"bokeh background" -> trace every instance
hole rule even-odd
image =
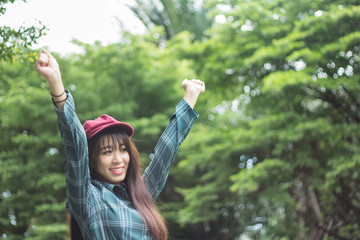
[[[360,239],[360,86],[359,63],[360,39],[360,1],[354,0],[137,0],[120,3],[130,15],[113,13],[100,2],[97,11],[70,2],[63,5],[56,1],[43,7],[42,11],[58,12],[64,35],[63,42],[70,43],[65,34],[74,26],[67,19],[74,15],[86,23],[87,29],[79,28],[77,32],[85,32],[99,41],[89,40],[73,34],[72,48],[58,48],[54,45],[40,46],[56,29],[50,20],[39,18],[37,22],[28,24],[19,10],[20,27],[14,27],[5,15],[34,1],[0,0],[0,239],[19,240],[69,239],[65,208],[65,186],[62,143],[57,129],[56,118],[46,82],[34,71],[33,65],[41,46],[51,50],[59,61],[64,82],[75,98],[78,116],[82,122],[106,113],[135,126],[134,142],[141,152],[143,164],[148,165],[155,144],[183,93],[181,83],[184,78],[198,78],[206,82],[207,92],[199,98],[196,108],[200,117],[178,153],[165,188],[160,197],[159,209],[168,222],[170,239],[183,240],[314,239]],[[115,23],[104,22],[100,24],[104,29],[113,24],[117,29],[115,38],[104,38],[96,35],[96,25],[106,11],[116,19]],[[86,21],[88,14],[89,10],[95,21]]]

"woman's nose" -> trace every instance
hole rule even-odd
[[[114,162],[119,162],[123,161],[123,159],[122,155],[120,151],[116,150],[114,153],[114,159],[113,157]]]

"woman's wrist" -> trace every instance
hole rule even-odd
[[[195,89],[186,89],[184,96],[184,100],[189,104],[191,108],[194,108],[198,98],[201,92]]]
[[[52,92],[50,92],[50,94],[53,98],[56,97],[60,97],[65,94],[65,88],[64,91],[60,94],[55,94]]]
[[[49,85],[50,89],[50,93],[52,97],[53,102],[60,111],[62,111],[66,100],[67,100],[67,95],[63,84],[61,78],[54,81],[52,81],[48,80]]]

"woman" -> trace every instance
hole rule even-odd
[[[75,112],[74,100],[70,92],[64,88],[58,63],[52,55],[43,49],[35,64],[35,68],[48,82],[58,118],[58,124],[64,145],[67,198],[66,208],[76,222],[81,233],[83,239],[107,240],[112,239],[153,239],[160,240],[167,239],[167,229],[164,220],[159,213],[154,203],[164,186],[169,172],[170,167],[181,144],[185,139],[198,115],[194,108],[199,94],[205,91],[205,84],[199,80],[184,80],[182,84],[185,91],[184,97],[177,106],[175,112],[155,148],[154,157],[142,176],[140,172],[141,168],[139,154],[131,140],[134,130],[129,124],[119,121],[105,114],[93,120],[89,120],[82,126]]]

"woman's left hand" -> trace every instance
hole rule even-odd
[[[182,83],[182,87],[183,87],[185,91],[194,91],[200,93],[198,94],[205,92],[205,83],[202,81],[198,79],[194,79],[190,80],[185,79]]]

